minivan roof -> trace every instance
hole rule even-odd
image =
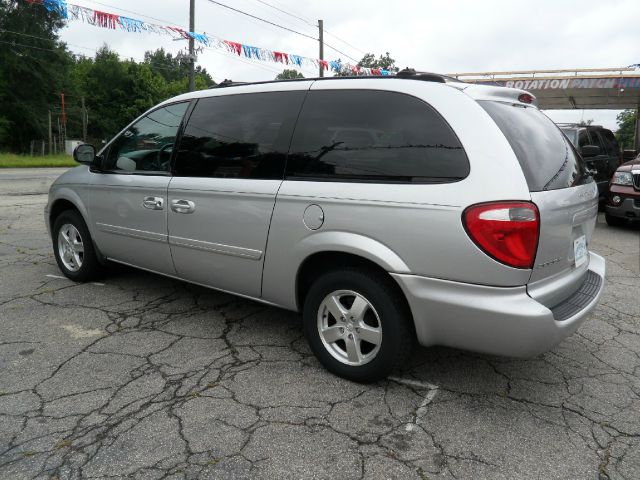
[[[186,100],[208,96],[206,92],[210,92],[214,90],[238,87],[248,87],[256,93],[260,91],[259,86],[264,85],[266,91],[279,90],[302,90],[309,87],[316,82],[368,82],[372,80],[394,82],[411,80],[439,84],[462,91],[470,97],[477,101],[496,101],[529,106],[538,104],[535,97],[523,90],[513,88],[466,83],[452,77],[430,72],[418,72],[412,69],[404,69],[395,75],[383,76],[342,76],[309,78],[274,80],[251,82],[235,82],[227,80],[210,89],[186,93],[163,102],[167,103],[180,100]],[[524,102],[520,100],[522,94],[531,95],[533,102]]]
[[[290,79],[281,79],[251,82],[235,82],[231,80],[226,80],[210,88],[223,88],[235,86],[266,84],[284,82],[321,81],[367,79],[396,79],[400,78],[405,79],[426,81],[440,83],[449,83],[453,82],[460,83],[465,83],[455,78],[440,74],[429,72],[422,72],[407,68],[398,72],[394,75],[369,75],[347,76],[317,77],[313,77]]]

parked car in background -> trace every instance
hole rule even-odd
[[[594,308],[605,284],[605,259],[588,251],[598,212],[598,190],[582,159],[556,125],[534,105],[535,97],[521,90],[466,84],[439,75],[400,72],[397,77],[335,78],[238,84],[185,94],[158,105],[128,126],[97,154],[89,144],[78,147],[74,157],[84,165],[63,174],[52,185],[45,214],[59,268],[70,279],[84,282],[98,275],[104,261],[114,261],[302,313],[303,330],[315,356],[331,372],[361,382],[377,380],[405,364],[414,342],[520,357],[541,354],[575,331]]]
[[[640,219],[640,156],[635,159],[627,162],[619,166],[613,175],[610,182],[606,208],[605,218],[608,225],[613,226],[624,226],[629,220]]]
[[[588,168],[590,169],[598,185],[599,196],[601,201],[605,201],[608,189],[609,181],[616,169],[621,163],[622,159],[619,146],[612,131],[601,126],[596,125],[562,124],[558,125],[585,160]]]

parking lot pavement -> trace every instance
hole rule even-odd
[[[512,360],[442,348],[418,349],[407,368],[391,379],[372,385],[353,384],[326,373],[305,346],[298,315],[139,271],[116,268],[99,283],[75,284],[59,276],[42,216],[47,187],[57,173],[0,173],[0,478],[213,478],[446,478],[640,478],[640,226],[614,229],[599,221],[591,248],[608,259],[607,288],[594,315],[577,333],[546,354],[530,360]]]

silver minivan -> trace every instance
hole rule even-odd
[[[521,90],[466,84],[433,74],[402,72],[398,77],[309,79],[232,85],[178,96],[158,105],[133,122],[97,153],[89,144],[78,147],[74,156],[82,165],[60,176],[51,188],[45,214],[59,268],[73,281],[95,279],[107,261],[117,262],[302,313],[304,333],[315,355],[328,370],[351,380],[365,382],[379,379],[405,364],[413,344],[447,346],[509,356],[534,356],[552,347],[578,328],[595,306],[604,287],[605,260],[588,250],[598,211],[598,189],[578,152],[561,132],[535,105],[535,98]]]

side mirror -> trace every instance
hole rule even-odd
[[[581,153],[583,157],[593,157],[598,155],[601,153],[601,149],[599,146],[593,145],[585,145],[581,147]]]
[[[93,145],[86,144],[82,144],[77,146],[74,150],[73,155],[74,160],[78,163],[88,165],[92,165],[96,156],[96,151]]]

